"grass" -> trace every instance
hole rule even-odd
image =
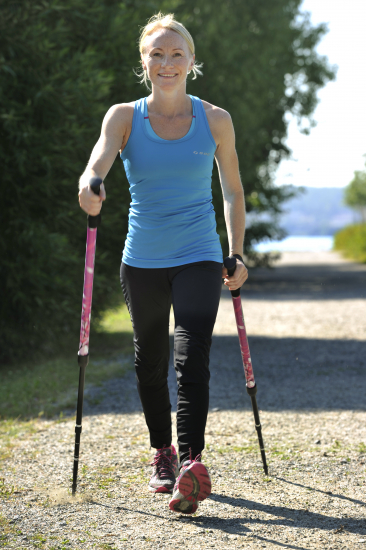
[[[9,498],[14,492],[14,486],[12,486],[10,487],[5,484],[5,480],[4,478],[0,478],[0,497],[3,498]]]
[[[251,444],[244,446],[237,446],[233,445],[222,447],[216,447],[212,446],[212,450],[216,451],[217,452],[221,455],[225,453],[233,453],[231,452],[240,453],[251,453],[257,450],[258,446],[259,445]]]
[[[340,251],[347,258],[349,258],[359,262],[366,263],[366,223],[361,224],[356,224],[348,226],[336,233],[334,239],[334,249]]]
[[[25,420],[43,416],[48,417],[59,416],[62,411],[76,408],[79,369],[77,363],[78,336],[77,334],[64,343],[64,352],[59,353],[53,359],[47,358],[35,360],[31,358],[23,363],[2,366],[0,373],[2,380],[0,387],[0,430],[4,421],[19,419]],[[128,370],[132,367],[132,357],[133,349],[131,321],[125,304],[107,312],[96,328],[92,329],[90,339],[90,347],[91,359],[86,370],[86,385],[98,385],[107,379],[123,375]]]

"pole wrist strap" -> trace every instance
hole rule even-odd
[[[244,264],[244,262],[242,256],[241,256],[238,254],[235,254],[231,255],[238,259]]]

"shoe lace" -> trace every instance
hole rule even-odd
[[[173,470],[170,458],[165,453],[165,447],[161,449],[158,449],[150,466],[155,466],[157,475],[161,478],[171,477]]]
[[[192,450],[190,447],[189,451],[190,455],[189,453],[189,459],[190,463],[195,462],[200,462],[202,457],[202,456],[203,455],[199,454],[194,458],[196,459],[192,459]]]
[[[194,458],[196,459],[192,459],[192,451],[190,447],[189,452],[189,460],[182,465],[180,470],[180,474],[178,479],[182,476],[184,472],[192,463],[197,462],[201,462],[201,458],[202,456],[203,455],[199,454]]]

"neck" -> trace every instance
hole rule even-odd
[[[176,116],[183,115],[192,114],[191,100],[186,92],[186,87],[169,91],[153,86],[151,95],[148,98],[148,105],[150,113],[152,113],[172,118]]]

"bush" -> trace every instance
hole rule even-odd
[[[315,47],[327,29],[324,25],[312,26],[308,15],[299,15],[300,0],[226,0],[149,0],[14,0],[0,4],[0,191],[2,200],[0,222],[0,285],[3,296],[0,306],[0,359],[7,360],[30,354],[46,344],[49,349],[67,332],[75,333],[75,349],[80,320],[86,221],[77,201],[77,181],[98,138],[103,117],[112,104],[132,101],[149,93],[139,85],[131,69],[139,63],[137,44],[138,29],[153,13],[175,11],[178,19],[187,24],[197,43],[197,59],[204,61],[205,77],[188,83],[188,91],[226,109],[232,114],[237,137],[237,148],[249,212],[279,214],[282,202],[292,194],[288,188],[273,185],[272,176],[278,161],[290,152],[284,143],[287,131],[286,112],[310,119],[316,105],[316,91],[335,75],[325,59],[316,53]],[[111,169],[106,182],[108,199],[103,208],[103,222],[98,234],[96,269],[93,298],[93,320],[112,304],[119,289],[119,266],[126,232],[129,201],[128,184],[120,160]],[[282,233],[277,223],[269,221],[252,224],[246,236],[246,251],[251,251],[251,243],[266,237],[278,238]],[[227,242],[221,191],[217,174],[214,170],[213,199],[217,214],[218,230],[226,252]]]
[[[354,225],[350,225],[336,233],[334,239],[334,249],[343,253],[345,257],[355,260],[359,262],[366,263],[366,224],[356,224]]]

